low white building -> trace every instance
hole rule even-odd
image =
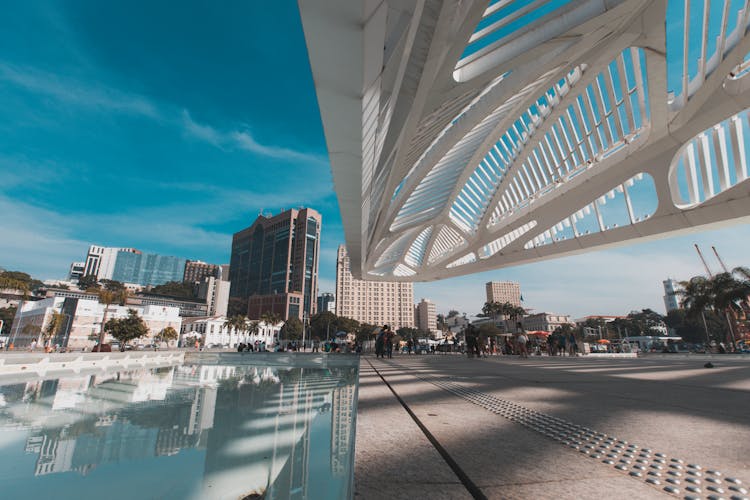
[[[206,347],[223,347],[236,348],[239,343],[261,343],[270,348],[278,340],[282,322],[275,325],[268,324],[262,321],[257,322],[257,332],[250,333],[251,321],[247,319],[245,331],[231,328],[227,325],[227,318],[223,316],[213,316],[211,317],[202,317],[184,318],[180,335],[180,345],[189,345],[197,339]]]
[[[522,325],[526,331],[541,331],[552,332],[557,328],[565,324],[573,325],[574,322],[569,315],[543,312],[541,313],[531,314],[522,318]]]
[[[9,342],[13,343],[16,349],[29,347],[35,340],[38,345],[42,343],[42,334],[49,324],[54,312],[65,314],[65,322],[57,335],[49,343],[72,349],[92,348],[95,344],[105,316],[105,305],[96,300],[57,296],[34,302],[25,302],[17,312],[12,325]],[[130,309],[134,309],[145,322],[149,332],[147,337],[138,340],[142,343],[151,343],[154,336],[166,327],[172,327],[179,333],[182,321],[178,308],[148,305],[144,306],[122,306],[114,304],[106,307],[106,320],[126,318]],[[113,342],[113,338],[107,334],[105,338],[105,343]]]
[[[469,319],[464,316],[457,315],[445,319],[444,324],[450,333],[454,337],[462,332],[470,323]]]

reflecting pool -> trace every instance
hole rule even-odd
[[[0,379],[0,498],[37,498],[114,499],[153,498],[236,499],[323,499],[352,498],[354,432],[357,400],[358,358],[351,356],[322,357],[304,367],[275,364],[271,357],[259,358],[227,354],[196,362],[158,368],[115,372],[95,371],[48,379]]]

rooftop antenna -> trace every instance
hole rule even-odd
[[[725,264],[718,253],[715,247],[716,246],[713,246],[711,247],[721,266],[725,273],[729,273],[729,272]]]
[[[714,277],[710,270],[705,259],[704,258],[702,253],[699,248],[697,244],[694,244],[696,250],[700,258],[709,277],[710,278]]]

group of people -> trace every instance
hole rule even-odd
[[[573,333],[572,332],[567,335],[563,333],[553,333],[548,336],[546,341],[547,345],[547,352],[548,356],[554,356],[556,355],[563,356],[567,353],[570,356],[578,356],[578,343]]]
[[[389,326],[386,323],[379,331],[376,337],[375,344],[375,349],[376,357],[381,358],[392,358],[393,348],[393,340],[394,334]]]
[[[239,343],[237,346],[237,352],[262,352],[266,351],[266,346],[265,342],[262,342],[257,340],[253,343],[249,342],[247,344],[243,343]]]

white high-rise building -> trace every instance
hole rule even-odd
[[[416,326],[419,330],[431,333],[437,333],[438,330],[437,325],[437,314],[436,305],[429,300],[423,298],[416,306],[415,310],[416,320]]]
[[[69,272],[67,278],[68,281],[77,283],[80,278],[85,275],[85,262],[72,262],[70,266]]]
[[[673,279],[669,278],[669,279],[663,281],[663,285],[665,294],[663,298],[665,306],[666,312],[669,313],[670,311],[679,309],[679,305],[677,297],[677,293],[678,285]]]
[[[338,250],[337,259],[336,292],[336,315],[351,318],[363,323],[378,325],[388,324],[394,331],[401,327],[414,327],[414,315],[413,284],[405,282],[395,282],[365,281],[356,279],[351,275],[349,258],[345,247],[341,245]]]
[[[230,287],[230,282],[218,279],[210,276],[207,276],[202,278],[198,286],[198,297],[205,300],[207,305],[207,311],[209,316],[227,316]]]
[[[521,297],[520,284],[516,282],[504,281],[499,282],[486,282],[486,294],[487,302],[509,303],[518,307],[521,305]]]
[[[106,247],[91,245],[88,251],[83,272],[84,277],[92,275],[97,276],[97,280],[112,279],[117,258],[118,252],[141,253],[133,248],[126,248]]]

